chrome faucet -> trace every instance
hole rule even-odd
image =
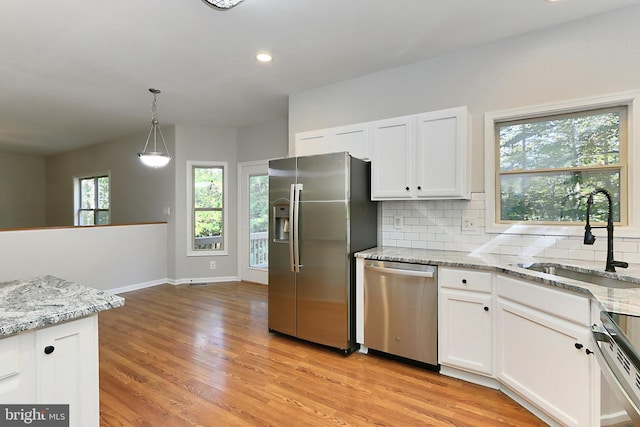
[[[596,239],[594,235],[590,232],[592,228],[607,228],[607,257],[605,271],[610,272],[614,272],[616,271],[615,267],[627,268],[629,263],[620,261],[615,261],[613,257],[613,230],[614,232],[612,209],[612,199],[610,193],[605,189],[601,188],[597,188],[589,194],[587,201],[586,222],[584,238],[584,245],[593,245]],[[589,222],[590,212],[590,208],[593,203],[593,198],[597,193],[601,193],[606,196],[608,203],[608,207],[607,226],[591,226]]]

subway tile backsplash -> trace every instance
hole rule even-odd
[[[498,234],[485,234],[485,216],[484,193],[472,193],[472,200],[420,201],[390,201],[382,202],[382,246],[389,246],[511,255],[552,257],[590,261],[604,260],[606,256],[606,235],[601,233],[593,246],[582,245],[582,236],[545,236]],[[614,246],[616,259],[633,263],[640,263],[640,239],[616,237]],[[474,230],[462,230],[463,217],[470,219],[474,226]]]

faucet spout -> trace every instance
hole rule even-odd
[[[587,201],[586,221],[584,239],[584,244],[589,245],[593,245],[596,239],[593,235],[591,231],[592,228],[607,228],[607,257],[605,271],[610,272],[616,272],[615,267],[626,268],[628,267],[628,263],[614,260],[613,239],[613,234],[614,230],[612,208],[612,199],[610,193],[605,189],[601,188],[597,188],[589,194]],[[594,196],[599,193],[604,194],[607,199],[608,205],[607,226],[591,226],[589,221],[590,219],[590,208],[594,201]]]

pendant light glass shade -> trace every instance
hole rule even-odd
[[[148,90],[153,94],[151,127],[145,145],[142,152],[138,153],[138,156],[143,164],[147,166],[156,168],[165,166],[168,164],[172,157],[169,152],[157,119],[157,104],[156,95],[162,92],[160,90],[152,88]],[[158,134],[164,148],[164,152],[158,151],[157,142]],[[152,136],[153,136],[153,147],[149,147],[150,151],[146,151]]]

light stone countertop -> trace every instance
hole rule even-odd
[[[43,276],[34,278],[0,283],[0,338],[15,334],[22,331],[50,326],[66,321],[81,318],[102,311],[124,306],[124,298],[69,281],[52,276]]]
[[[545,263],[573,266],[576,270],[587,272],[596,271],[607,277],[615,278],[628,282],[640,284],[640,264],[630,264],[626,269],[618,268],[616,273],[604,273],[605,263],[604,255],[602,260],[597,262],[570,260],[554,258],[512,256],[476,253],[430,250],[395,247],[377,247],[354,254],[359,258],[436,265],[441,266],[482,270],[502,273],[517,278],[525,279],[547,286],[560,288],[572,292],[595,298],[605,310],[621,313],[640,316],[640,288],[613,288],[560,277],[521,268],[515,264]]]

